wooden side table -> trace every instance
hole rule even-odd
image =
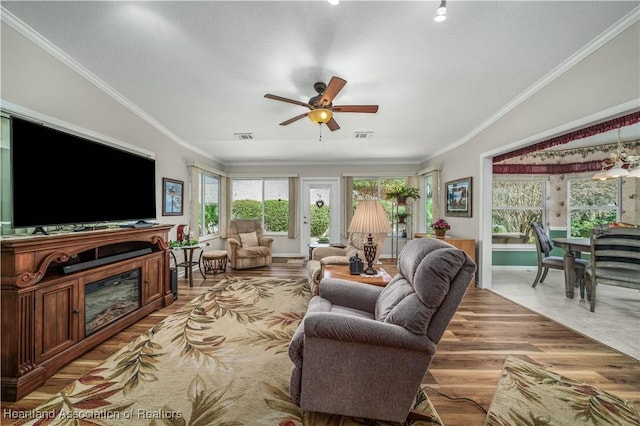
[[[201,258],[202,262],[202,268],[205,274],[215,274],[222,273],[226,272],[227,263],[228,259],[228,254],[226,250],[211,250],[203,253]]]
[[[378,268],[378,275],[374,276],[365,276],[364,274],[350,275],[350,265],[330,265],[324,265],[323,278],[331,278],[344,279],[384,287],[389,283],[392,277],[382,268]]]
[[[185,275],[189,282],[190,287],[193,287],[193,273],[192,268],[197,265],[203,278],[206,279],[206,276],[204,274],[200,265],[200,259],[194,261],[193,259],[195,249],[201,249],[200,256],[201,257],[204,249],[209,243],[202,243],[189,246],[184,246],[178,247],[171,249],[170,253],[174,261],[176,268],[181,267],[185,267]],[[179,264],[175,255],[176,250],[183,250],[185,260]]]

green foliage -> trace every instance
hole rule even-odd
[[[311,235],[313,237],[318,237],[325,236],[329,228],[329,208],[326,206],[320,208],[315,204],[311,204],[311,222],[310,220]]]
[[[616,211],[578,211],[571,214],[571,237],[580,238],[589,238],[591,229],[598,225],[607,224],[616,221]]]
[[[284,232],[288,230],[288,223],[289,205],[288,200],[265,200],[264,213],[264,219],[262,212],[262,202],[255,200],[235,200],[232,205],[232,219],[253,219],[262,220],[265,232]]]
[[[232,213],[231,215],[233,219],[262,219],[262,202],[255,200],[235,200],[232,204]]]
[[[265,214],[264,223],[265,231],[274,232],[284,232],[288,230],[288,226],[289,204],[288,200],[265,200]]]
[[[200,242],[199,241],[194,239],[192,240],[172,241],[169,242],[170,249],[171,248],[176,248],[196,245]]]
[[[409,187],[403,182],[393,181],[385,188],[385,198],[389,199],[408,198],[419,199],[421,195],[419,188]]]
[[[354,179],[352,184],[353,189],[354,197],[358,199],[373,199],[378,197],[378,179]]]
[[[207,234],[213,233],[218,229],[219,223],[219,212],[217,204],[206,204],[205,207],[204,217],[205,219],[205,229]]]

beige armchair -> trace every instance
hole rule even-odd
[[[252,268],[270,265],[272,262],[272,238],[264,237],[262,225],[258,220],[248,219],[236,219],[230,221],[227,234],[227,245],[230,261],[230,266],[235,269],[243,269]]]
[[[349,259],[357,253],[364,263],[365,259],[363,248],[367,240],[368,234],[356,233],[351,233],[348,239],[348,243],[345,248],[331,247],[317,247],[313,250],[311,258],[307,263],[308,283],[314,296],[318,294],[318,286],[323,274],[323,267],[328,264],[338,264],[349,265]],[[377,251],[374,263],[378,262],[386,238],[386,234],[373,234],[373,240],[376,244]]]
[[[403,422],[409,413],[421,383],[436,351],[436,347],[456,311],[475,272],[476,265],[464,252],[438,239],[422,238],[408,241],[397,258],[398,273],[385,288],[347,280],[325,278],[320,282],[319,295],[312,298],[306,312],[289,345],[289,356],[293,364],[289,390],[293,400],[303,410],[387,421]]]

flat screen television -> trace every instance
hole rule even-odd
[[[11,117],[11,144],[10,148],[12,183],[12,228],[21,228],[60,225],[87,225],[105,222],[143,221],[147,219],[156,219],[155,160],[26,120]]]

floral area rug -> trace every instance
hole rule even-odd
[[[508,356],[484,424],[486,426],[529,425],[542,426],[546,425],[561,426],[590,425],[601,426],[612,425],[623,426],[640,425],[640,417],[634,405],[630,402],[581,382],[553,373],[533,364]]]
[[[104,363],[65,388],[31,414],[31,418],[18,424],[59,425],[213,425],[228,426],[279,425],[286,426],[309,425],[384,425],[388,423],[301,411],[290,399],[288,385],[292,364],[288,356],[288,345],[297,326],[303,317],[311,296],[306,280],[256,277],[233,278],[227,277],[107,359]],[[415,409],[431,416],[432,421],[415,421],[406,423],[413,425],[443,425],[422,389],[416,397]]]

